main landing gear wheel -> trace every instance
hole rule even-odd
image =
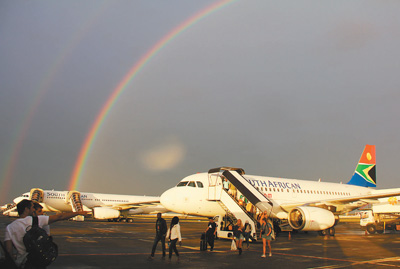
[[[325,235],[334,236],[335,234],[335,229],[336,228],[332,227],[324,230],[318,231],[318,234],[321,236],[327,236]]]

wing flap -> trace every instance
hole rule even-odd
[[[346,197],[332,199],[312,201],[309,201],[301,203],[284,203],[280,205],[282,209],[288,212],[292,209],[299,206],[315,206],[319,207],[324,206],[335,206],[342,207],[346,208],[346,204],[348,204],[350,208],[354,209],[362,206],[368,203],[375,203],[378,201],[377,199],[396,196],[400,196],[400,190],[393,192],[386,192],[374,193],[366,195]]]

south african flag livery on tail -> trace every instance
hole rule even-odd
[[[375,145],[366,145],[357,166],[354,174],[348,184],[365,187],[376,187],[376,162],[375,149]]]

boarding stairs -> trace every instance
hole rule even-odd
[[[228,193],[228,191],[223,188],[222,180],[223,176],[222,177],[223,171],[230,171],[234,170],[238,173],[244,173],[242,169],[225,167],[219,168],[211,169],[208,174],[209,184],[208,195],[209,193],[208,200],[211,201],[216,201],[223,208],[226,213],[222,218],[222,220],[218,220],[218,236],[224,238],[232,238],[232,231],[227,228],[236,222],[239,218],[244,225],[247,220],[253,229],[251,233],[253,237],[256,237],[257,222],[251,213],[247,211],[243,204],[243,200],[239,201],[236,194],[235,198]],[[244,193],[241,189],[237,188],[244,197],[248,199]],[[236,183],[237,184],[233,186],[240,185]]]
[[[219,205],[223,208],[226,213],[226,217],[227,217],[233,221],[234,222],[238,221],[237,220],[237,218],[235,216],[229,209],[222,201],[217,201]]]
[[[66,197],[67,203],[71,205],[71,208],[73,212],[83,211],[83,205],[81,200],[81,196],[80,192],[76,191],[69,191]],[[79,215],[75,217],[74,216],[73,220],[80,221],[84,221],[84,216],[80,215]]]
[[[244,172],[243,169],[237,170],[232,169],[230,170],[224,170],[222,175],[227,178],[229,182],[235,186],[242,194],[245,197],[256,207],[262,212],[267,211],[268,213],[272,212],[273,202],[266,197],[258,190],[248,181],[243,177]]]
[[[32,190],[31,188],[30,195],[30,200],[35,202],[42,203],[43,203],[44,197],[44,191],[41,189],[37,188],[33,188]]]

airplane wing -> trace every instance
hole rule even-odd
[[[299,203],[284,203],[280,204],[281,208],[287,212],[298,206],[314,206],[319,207],[324,206],[335,206],[342,211],[350,211],[363,205],[370,203],[374,203],[379,202],[377,199],[383,198],[387,197],[400,196],[400,190],[395,192],[388,192],[374,193],[367,195],[346,197],[334,199],[321,200],[317,201],[311,201]]]
[[[164,213],[169,211],[165,207],[161,205],[159,200],[152,201],[145,201],[134,203],[125,203],[99,206],[92,208],[93,214],[94,219],[122,219],[119,217],[123,216],[123,218],[129,218],[130,215],[143,214]]]
[[[110,208],[118,210],[124,210],[135,209],[143,207],[152,207],[161,206],[160,201],[161,200],[154,200],[156,201],[151,201],[132,203],[124,203],[122,204],[106,205],[100,207]]]

